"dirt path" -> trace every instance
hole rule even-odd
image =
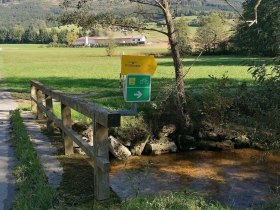
[[[9,92],[5,91],[0,91],[0,210],[4,210],[11,209],[12,203],[15,196],[15,181],[12,175],[12,169],[15,163],[16,159],[14,155],[14,151],[9,141],[10,139],[10,123],[9,112],[17,108],[17,104]]]

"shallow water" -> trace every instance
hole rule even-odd
[[[119,161],[115,160],[111,161],[110,183],[113,189],[122,199],[138,195],[147,194],[163,194],[177,191],[181,191],[187,188],[199,193],[204,196],[207,200],[217,200],[222,203],[239,209],[243,209],[269,202],[275,199],[275,195],[280,194],[280,155],[273,154],[250,149],[244,149],[221,152],[201,151],[197,151],[175,154],[169,154],[158,156],[148,156],[132,157],[125,161]]]

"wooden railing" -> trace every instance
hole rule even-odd
[[[31,89],[31,111],[36,114],[38,120],[39,119],[47,118],[47,128],[48,132],[52,133],[55,125],[63,131],[63,135],[65,151],[65,155],[69,155],[73,154],[73,141],[94,161],[94,196],[96,200],[103,200],[108,199],[110,194],[109,177],[109,166],[110,168],[108,145],[108,128],[113,127],[119,127],[121,115],[119,113],[110,111],[102,107],[76,98],[65,94],[57,90],[53,90],[37,81],[30,81]],[[72,130],[71,109],[73,109],[82,114],[92,119],[93,125],[93,138],[94,140],[93,147],[83,140],[82,137]],[[53,113],[53,99],[61,103],[61,120]]]

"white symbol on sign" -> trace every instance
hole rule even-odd
[[[142,94],[140,91],[136,91],[138,92],[133,95],[136,96],[138,98],[139,98],[143,95]]]
[[[141,80],[140,79],[140,84],[143,85],[149,85],[149,81],[145,78]]]

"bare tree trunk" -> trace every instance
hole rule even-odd
[[[186,99],[184,85],[183,65],[179,51],[179,48],[175,31],[173,23],[172,15],[167,0],[163,0],[163,5],[165,8],[164,14],[165,16],[168,33],[168,37],[172,55],[175,71],[176,87],[178,96],[179,104],[183,106],[184,105],[186,104]]]
[[[168,0],[162,0],[162,5],[164,8],[164,12],[166,23],[168,33],[168,37],[172,55],[175,71],[176,88],[178,99],[179,112],[178,114],[182,115],[182,119],[181,126],[188,127],[190,122],[190,120],[186,110],[186,104],[187,102],[185,93],[184,76],[182,59],[181,58],[178,44],[177,39],[175,32],[172,15],[170,11],[170,6],[169,8]]]

